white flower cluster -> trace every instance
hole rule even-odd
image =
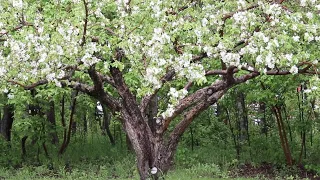
[[[156,67],[148,67],[146,70],[145,80],[147,81],[148,85],[150,85],[154,88],[152,89],[157,89],[161,88],[162,83],[161,82],[159,79],[159,75],[163,70],[163,69]]]
[[[86,43],[84,47],[85,51],[84,55],[82,56],[81,60],[84,64],[87,68],[88,67],[99,62],[100,61],[102,60],[94,56],[95,51],[96,52],[99,52],[100,51],[100,47],[98,46],[96,42],[88,42],[90,43]]]
[[[117,5],[117,10],[121,17],[125,17],[128,16],[127,9],[129,9],[129,4],[128,6],[129,0],[117,0],[115,1]]]
[[[153,0],[155,1],[151,1],[149,5],[149,8],[152,9],[153,12],[152,17],[158,19],[162,18],[162,16],[166,13],[164,12],[168,9],[164,8],[163,10],[162,5],[162,1],[160,0]]]
[[[243,9],[247,7],[247,2],[244,0],[238,0],[237,3],[238,6],[238,10]]]
[[[232,18],[234,21],[234,26],[240,26],[241,34],[240,38],[244,38],[249,35],[249,32],[246,31],[250,28],[248,27],[254,26],[256,22],[255,22],[257,18],[255,14],[255,13],[247,11],[242,11],[244,12],[238,12],[233,15]]]
[[[23,0],[12,0],[11,2],[13,7],[18,9],[22,9],[24,5],[24,4]]]
[[[142,47],[142,51],[146,52],[146,58],[150,59],[149,65],[146,70],[146,73],[144,78],[146,81],[146,86],[152,86],[153,89],[157,89],[161,87],[162,85],[161,80],[160,82],[161,74],[162,76],[165,72],[165,68],[163,67],[166,67],[171,64],[172,60],[171,61],[172,57],[171,55],[170,58],[163,56],[163,49],[169,44],[171,44],[170,37],[166,32],[163,32],[162,28],[154,28],[154,31],[151,40],[147,41],[146,44],[147,46]],[[138,37],[133,41],[134,47],[130,48],[130,52],[134,52],[134,49],[137,48],[141,47],[141,43],[143,43],[142,37]]]
[[[186,89],[182,89],[178,91],[174,88],[170,88],[168,95],[169,97],[170,95],[170,101],[169,99],[170,104],[169,102],[167,109],[160,115],[164,118],[166,118],[172,116],[175,110],[174,108],[176,104],[177,105],[179,101],[187,95],[188,91]]]
[[[231,66],[239,66],[240,64],[240,57],[239,53],[229,53],[224,51],[223,50],[220,54],[222,61],[227,64]]]
[[[300,6],[304,7],[308,5],[308,4],[312,6],[316,4],[318,0],[300,0]]]

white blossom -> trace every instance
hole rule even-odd
[[[294,36],[292,37],[294,41],[298,42],[300,38],[299,36]]]
[[[3,93],[7,94],[9,91],[7,88],[4,88],[3,91]]]
[[[201,22],[202,22],[202,26],[205,27],[207,26],[208,22],[209,21],[205,18],[203,18]]]
[[[7,95],[8,99],[13,99],[14,98],[14,94],[10,93]]]
[[[313,18],[313,14],[311,12],[307,12],[309,13],[306,13],[306,15],[308,19],[312,19]]]
[[[288,71],[293,74],[297,74],[298,73],[298,69],[297,66],[293,65],[295,66],[292,66],[290,70]]]
[[[292,60],[293,54],[286,54],[285,56],[287,60],[291,62]]]
[[[13,7],[20,9],[24,8],[23,7],[23,1],[21,0],[12,0],[12,3]]]

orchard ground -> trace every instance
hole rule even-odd
[[[84,141],[81,137],[76,137],[74,142],[63,156],[57,156],[51,153],[49,158],[45,157],[43,153],[40,155],[38,161],[36,155],[37,149],[36,145],[30,148],[34,151],[29,151],[28,157],[23,160],[20,158],[19,149],[12,148],[11,151],[6,151],[6,156],[1,156],[0,177],[1,180],[32,179],[139,179],[139,176],[135,161],[134,154],[127,150],[126,144],[118,144],[112,147],[106,138],[95,136]],[[192,150],[185,142],[179,148],[177,154],[174,168],[170,170],[168,174],[161,176],[162,179],[177,180],[200,179],[198,180],[215,179],[310,179],[320,179],[319,172],[309,166],[297,166],[289,167],[285,166],[281,160],[277,162],[260,162],[255,158],[257,162],[251,161],[245,158],[249,156],[247,151],[242,154],[243,160],[238,160],[234,158],[235,154],[232,148],[226,149],[221,145],[214,146],[196,147]],[[52,152],[56,150],[53,146]],[[279,149],[280,154],[283,152]],[[271,159],[276,157],[269,157]]]

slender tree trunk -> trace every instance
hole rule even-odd
[[[299,164],[301,164],[303,153],[305,154],[304,158],[305,157],[306,158],[306,130],[304,124],[305,126],[306,122],[304,116],[304,103],[306,98],[303,92],[304,92],[304,85],[300,85],[300,88],[298,88],[298,100],[299,114],[300,122],[303,126],[300,132],[301,140],[301,147],[299,159]],[[301,93],[301,97],[300,99],[300,95]]]
[[[71,133],[73,137],[76,133],[77,131],[77,122],[75,122],[74,119],[71,125]]]
[[[191,149],[193,152],[194,148],[194,137],[193,130],[192,126],[190,126],[190,130],[191,140]]]
[[[310,146],[314,145],[313,144],[313,129],[314,123],[317,117],[315,110],[315,100],[314,98],[311,102],[311,112],[312,120],[310,130],[311,128],[310,133]]]
[[[68,146],[70,142],[71,137],[72,125],[74,121],[74,116],[76,108],[76,98],[78,94],[78,90],[77,92],[76,90],[72,100],[71,109],[70,117],[69,122],[69,126],[68,131],[66,135],[66,137],[64,137],[64,140],[60,148],[59,153],[59,154],[63,154]]]
[[[77,123],[74,119],[74,116],[76,112],[75,113],[76,109],[75,110],[76,102],[76,98],[78,94],[78,91],[73,91],[71,95],[71,100],[72,100],[70,105],[72,114],[72,118],[70,114],[70,121],[73,121],[69,123],[71,123],[71,134],[74,135],[76,134],[77,130]]]
[[[12,105],[6,104],[3,108],[3,117],[1,121],[0,122],[0,134],[6,139],[4,140],[10,141],[11,139],[11,132],[12,126],[14,119],[14,109]]]
[[[48,119],[50,126],[50,130],[49,128],[51,139],[51,143],[56,145],[57,144],[59,143],[58,134],[57,136],[56,127],[56,123],[55,112],[55,108],[54,101],[50,101],[49,104],[49,109],[47,113],[47,119]]]
[[[102,105],[103,115],[102,129],[103,135],[107,134],[108,137],[110,141],[110,142],[114,147],[115,143],[114,139],[110,130],[110,123],[111,115],[107,110],[105,106],[106,105]]]
[[[289,120],[288,114],[287,113],[286,108],[287,107],[283,106],[283,110],[285,117],[286,122],[289,132],[290,141],[291,143],[293,139],[292,134],[291,126]]]
[[[26,155],[26,141],[28,137],[29,136],[24,136],[21,140],[21,144],[22,156],[23,160],[24,159]]]
[[[246,112],[245,101],[245,96],[243,92],[239,92],[238,94],[237,92],[237,108],[238,112],[239,126],[239,137],[240,141],[243,141],[248,140],[248,120]]]
[[[240,148],[238,144],[236,136],[234,132],[234,130],[231,123],[230,113],[229,113],[228,109],[224,110],[226,111],[228,123],[229,124],[229,128],[231,132],[233,140],[235,151],[236,149],[236,158],[239,159],[240,159]]]
[[[66,141],[67,137],[67,131],[65,117],[65,95],[62,96],[61,105],[61,114],[60,112],[61,117],[61,121],[63,129],[64,129],[63,134],[63,140],[62,145],[64,145]]]
[[[277,106],[274,106],[273,108],[274,114],[275,114],[278,126],[279,135],[281,142],[281,143],[284,153],[286,159],[287,165],[292,166],[293,164],[292,156],[290,150],[290,149],[287,138],[283,121],[281,113],[281,108]]]
[[[266,116],[266,104],[264,102],[260,102],[259,105],[259,112],[260,116],[262,113],[262,116],[260,120],[261,124],[261,133],[265,135],[266,138],[268,135],[268,126]]]
[[[87,111],[85,111],[83,117],[83,129],[84,135],[86,135],[88,130],[88,126],[87,115]]]

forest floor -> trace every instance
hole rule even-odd
[[[170,180],[200,180],[221,179],[254,180],[258,179],[267,180],[271,179],[278,180],[284,179],[289,180],[294,179],[299,180],[301,179],[320,180],[320,177],[314,172],[306,170],[303,166],[297,166],[290,168],[286,167],[276,166],[269,163],[264,163],[260,165],[244,164],[240,165],[236,168],[229,169],[229,170],[224,172],[213,170],[217,166],[199,166],[195,169],[185,169],[181,168],[170,171],[167,175],[163,176],[163,179]],[[106,173],[103,166],[102,166],[95,170],[91,169],[60,169],[63,171],[52,170],[48,170],[48,168],[44,166],[40,166],[38,167],[26,167],[8,170],[9,169],[0,169],[0,180],[4,180],[37,179],[41,180],[56,179],[124,179],[128,180],[131,179],[139,179],[137,171],[127,172],[122,173],[130,173],[125,175],[123,174],[119,175]]]
[[[279,166],[273,165],[269,163],[263,163],[257,166],[248,163],[246,164],[240,165],[239,167],[230,171],[229,176],[234,178],[238,177],[249,178],[273,179],[303,179],[320,180],[320,176],[318,176],[316,172],[307,170],[304,166],[295,166],[288,168],[289,167],[284,168],[283,166]]]

